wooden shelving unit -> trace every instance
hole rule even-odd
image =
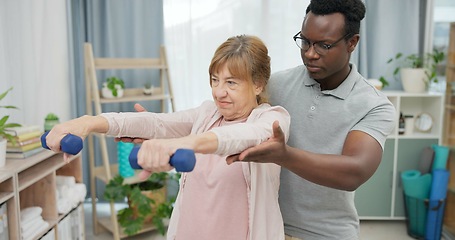
[[[451,235],[452,239],[455,239],[455,23],[451,23],[450,27],[449,44],[447,55],[446,80],[446,90],[445,113],[444,131],[443,144],[450,147],[451,149],[448,161],[448,168],[450,172],[450,177],[446,202],[446,207],[444,215],[444,231]]]
[[[44,149],[42,152],[25,159],[6,159],[6,163],[4,167],[0,168],[0,204],[7,203],[7,212],[9,239],[22,239],[20,228],[21,224],[20,215],[20,211],[25,208],[35,206],[41,207],[43,210],[41,215],[45,221],[49,223],[49,227],[45,230],[37,234],[34,239],[40,238],[53,229],[57,229],[60,221],[67,216],[58,213],[57,204],[57,195],[56,176],[74,176],[77,183],[82,183],[82,161],[80,155],[73,156],[70,163],[66,164],[62,154],[58,154]]]
[[[87,115],[98,115],[102,113],[102,105],[106,104],[127,102],[150,101],[161,101],[161,108],[159,112],[168,112],[175,110],[165,50],[164,46],[160,46],[160,58],[94,58],[93,49],[91,43],[85,43],[84,48],[86,88],[87,95],[86,102]],[[118,173],[118,165],[111,163],[109,159],[117,156],[109,156],[107,148],[107,139],[105,135],[101,134],[90,134],[87,139],[89,155],[90,173],[90,180],[93,214],[93,221],[94,233],[97,234],[102,231],[108,231],[112,233],[115,240],[127,237],[119,227],[113,201],[110,204],[111,215],[107,218],[99,218],[96,208],[96,180],[106,183]],[[108,69],[158,69],[160,73],[160,86],[155,88],[151,95],[144,95],[141,89],[136,88],[124,90],[124,95],[119,98],[101,98],[99,87],[101,83],[97,78],[97,70],[106,70]],[[96,165],[94,150],[96,146],[101,152],[102,164]],[[137,183],[141,180],[135,176],[130,178],[125,179],[125,184]],[[146,224],[139,233],[156,229],[153,225]],[[98,144],[95,145],[94,137],[98,138]],[[171,109],[167,109],[167,101],[169,103]],[[124,79],[125,82],[130,80]]]

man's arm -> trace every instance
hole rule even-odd
[[[373,175],[380,163],[382,155],[382,148],[378,142],[371,136],[361,131],[351,131],[346,138],[341,155],[323,154],[318,154],[291,147],[285,144],[284,135],[278,125],[274,123],[273,128],[273,137],[259,145],[248,149],[239,154],[228,157],[227,162],[230,164],[235,161],[268,162],[273,162],[293,172],[303,178],[314,183],[341,190],[354,191],[365,182]]]

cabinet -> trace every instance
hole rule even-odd
[[[446,90],[445,111],[444,134],[443,140],[444,145],[450,147],[450,153],[448,161],[448,168],[450,172],[450,176],[444,218],[444,228],[448,233],[452,235],[452,239],[455,239],[455,149],[454,151],[455,145],[455,23],[451,23],[450,29],[449,44],[447,55],[446,80]]]
[[[150,101],[161,101],[161,107],[160,112],[169,112],[171,107],[174,111],[174,104],[165,50],[164,46],[160,46],[160,58],[94,58],[93,49],[91,43],[84,43],[84,50],[86,89],[87,96],[86,101],[87,115],[102,114],[102,104],[127,102]],[[104,134],[92,134],[87,137],[87,142],[89,154],[90,180],[93,214],[94,233],[96,234],[102,231],[110,231],[116,240],[126,236],[120,228],[117,221],[116,210],[112,201],[110,204],[110,217],[98,217],[96,206],[96,181],[98,180],[106,184],[111,179],[118,174],[118,164],[112,164],[109,158],[115,158],[118,156],[109,156],[107,146],[107,141],[112,139],[107,139]],[[151,95],[144,95],[141,88],[135,89],[125,89],[123,97],[117,98],[101,98],[99,87],[102,82],[97,80],[97,70],[107,70],[109,69],[158,69],[160,78],[160,87],[155,87]],[[102,163],[97,165],[95,159],[95,148],[100,149],[101,153]],[[125,179],[125,184],[130,184],[139,182],[139,178],[136,176]],[[147,224],[139,233],[155,229],[153,225]],[[96,136],[98,141],[94,142]]]
[[[41,215],[45,221],[49,223],[49,227],[47,229],[37,233],[33,239],[41,238],[45,234],[50,231],[58,229],[60,221],[66,218],[66,215],[58,214],[57,203],[57,195],[56,176],[74,176],[77,183],[82,183],[82,161],[80,155],[73,156],[71,162],[66,165],[62,154],[57,154],[47,150],[25,159],[6,159],[6,163],[4,167],[0,168],[0,204],[7,203],[7,218],[9,239],[22,239],[21,227],[20,211],[25,208],[35,206],[41,207],[43,211]],[[84,217],[80,216],[82,222]]]
[[[421,152],[426,147],[436,144],[441,144],[442,136],[444,101],[443,93],[423,93],[419,94],[396,91],[383,91],[396,108],[396,126],[393,132],[388,137],[385,143],[385,147],[381,163],[374,175],[356,191],[355,198],[355,203],[360,219],[405,219],[403,192],[400,175],[402,171],[413,169],[418,169]],[[433,119],[433,125],[429,131],[425,132],[419,131],[413,127],[415,117],[422,113],[427,113],[431,115]],[[401,111],[406,116],[414,116],[405,119],[406,129],[404,134],[400,135],[398,132],[398,119]]]

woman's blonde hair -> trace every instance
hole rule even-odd
[[[268,49],[259,37],[244,35],[237,36],[231,37],[219,46],[215,52],[209,68],[209,77],[211,77],[213,73],[217,73],[222,66],[226,65],[229,71],[234,77],[247,80],[252,88],[253,83],[257,86],[263,88],[262,92],[257,96],[257,104],[268,103],[268,97],[266,91],[266,86],[270,77],[271,70],[270,69],[270,58],[268,55]]]

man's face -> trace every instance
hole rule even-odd
[[[346,76],[341,71],[346,68],[349,63],[350,53],[350,43],[344,39],[337,41],[345,35],[344,26],[345,22],[343,14],[336,13],[325,15],[316,15],[311,12],[309,12],[306,16],[301,28],[301,37],[310,43],[310,48],[307,50],[301,50],[301,57],[308,70],[311,77],[321,83],[328,81],[338,81],[339,77],[341,82]],[[319,46],[325,45],[330,47],[326,52],[320,51],[318,52],[313,43],[319,44]]]

